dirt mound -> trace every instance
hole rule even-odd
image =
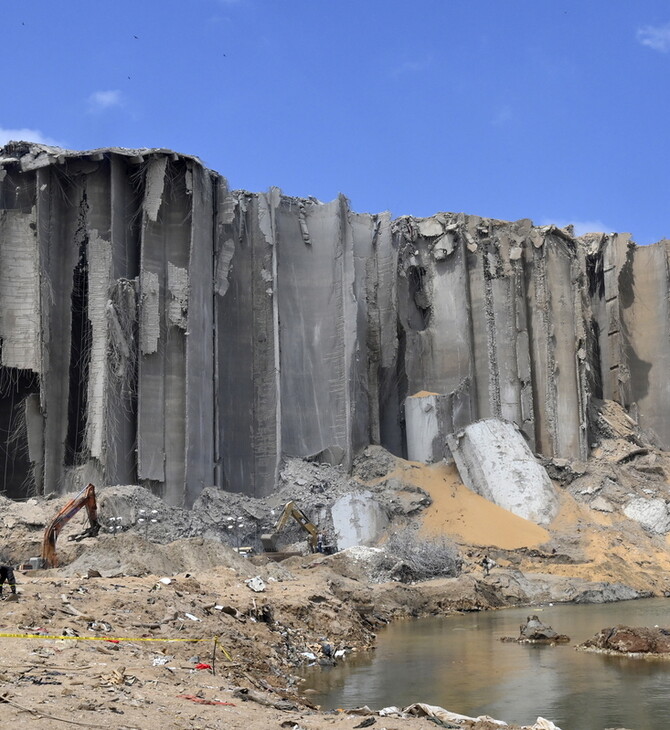
[[[394,473],[400,481],[416,485],[430,495],[433,503],[422,512],[422,532],[425,536],[445,535],[464,544],[487,546],[493,545],[504,549],[515,549],[525,547],[537,547],[551,539],[547,530],[496,505],[476,494],[463,485],[455,465],[440,464],[428,465],[404,462]]]
[[[91,569],[99,571],[103,576],[119,574],[138,576],[149,574],[170,576],[178,573],[207,570],[219,566],[228,567],[245,576],[253,575],[258,570],[230,547],[220,542],[201,538],[187,538],[163,545],[149,542],[135,534],[127,533],[118,535],[104,535],[90,545],[77,559],[62,569],[62,573],[69,576],[86,573]]]

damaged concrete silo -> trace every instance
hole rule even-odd
[[[621,235],[574,238],[569,230],[445,213],[422,219],[353,213],[343,196],[330,203],[286,197],[277,188],[261,194],[229,190],[225,180],[193,158],[166,150],[106,149],[82,153],[12,142],[0,152],[0,467],[5,475],[0,489],[11,497],[68,490],[88,478],[100,484],[139,482],[175,504],[191,504],[206,485],[261,496],[273,492],[281,458],[295,456],[349,466],[356,451],[375,442],[402,456],[413,452],[424,430],[420,422],[405,423],[404,399],[423,390],[436,395],[444,428],[456,430],[482,418],[496,417],[517,423],[532,449],[549,457],[584,458],[589,449],[587,407],[591,395],[621,401],[666,447],[670,445],[669,392],[662,365],[668,358],[668,243],[640,248]]]

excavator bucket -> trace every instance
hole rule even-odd
[[[277,537],[273,534],[266,533],[261,535],[261,541],[264,552],[277,552],[276,538]]]

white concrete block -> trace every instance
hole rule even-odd
[[[374,498],[373,494],[368,491],[363,491],[356,494],[349,494],[342,497],[333,504],[331,512],[338,549],[340,550],[374,541],[379,538],[389,523],[388,517],[384,509]]]
[[[668,511],[668,507],[665,500],[661,498],[650,499],[642,498],[636,498],[627,503],[623,509],[624,514],[630,519],[638,522],[645,527],[653,532],[660,534],[666,534],[670,529],[670,516]]]
[[[447,436],[447,440],[463,481],[466,486],[483,497],[523,518],[541,525],[549,524],[558,512],[558,501],[556,492],[544,467],[537,461],[517,427],[511,423],[493,418],[475,422],[457,433]]]

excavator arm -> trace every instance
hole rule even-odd
[[[58,560],[56,550],[56,541],[62,529],[82,508],[86,507],[89,523],[89,527],[81,533],[71,539],[80,540],[86,537],[94,537],[98,535],[101,526],[97,518],[97,506],[94,485],[89,483],[79,494],[62,508],[46,528],[44,533],[41,556],[45,567],[58,567]]]
[[[305,531],[309,533],[308,542],[313,553],[316,549],[318,537],[318,527],[312,523],[302,510],[298,507],[294,501],[290,501],[285,506],[276,524],[272,533],[261,535],[261,541],[266,552],[277,552],[276,541],[278,534],[285,526],[291,517],[295,519]]]

